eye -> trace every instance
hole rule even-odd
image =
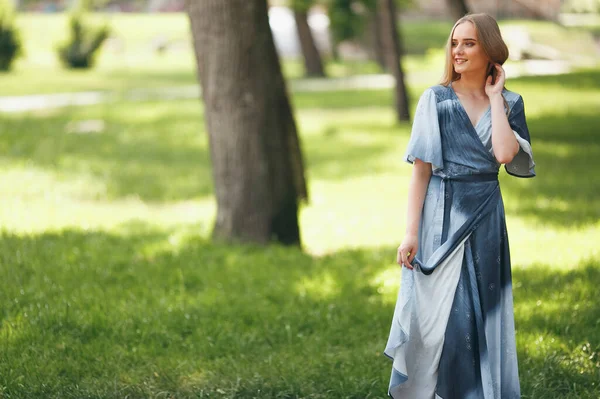
[[[454,47],[458,46],[457,45],[457,43],[456,42],[452,42],[451,46]]]
[[[470,47],[474,46],[474,43],[473,42],[469,42],[465,44],[467,45],[466,46]]]

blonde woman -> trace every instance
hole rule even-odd
[[[502,65],[508,57],[508,50],[495,20],[487,14],[470,14],[456,22],[448,39],[445,75],[441,84],[427,89],[419,100],[405,159],[414,165],[408,192],[407,229],[397,253],[397,262],[403,266],[400,290],[385,354],[394,360],[388,394],[393,398],[423,399],[511,399],[520,397],[514,325],[510,259],[503,204],[498,181],[498,173],[502,163],[509,174],[519,177],[535,177],[532,150],[521,96],[505,89],[505,74]]]

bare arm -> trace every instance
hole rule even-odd
[[[414,268],[409,264],[412,262],[417,252],[419,243],[418,240],[418,231],[426,192],[432,172],[432,167],[430,163],[426,163],[416,158],[413,169],[408,191],[407,218],[406,233],[401,245],[398,249],[397,259],[397,263],[405,266],[410,269]]]
[[[505,164],[511,162],[512,160],[519,151],[519,144],[508,121],[504,108],[504,101],[502,95],[502,90],[504,86],[505,79],[505,75],[504,71],[500,65],[496,65],[498,72],[495,84],[491,85],[491,77],[488,78],[485,89],[490,101],[492,120],[492,146],[494,154],[498,162]]]

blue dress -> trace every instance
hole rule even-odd
[[[500,166],[493,153],[491,142],[491,109],[487,110],[474,127],[451,85],[428,88],[419,100],[405,160],[412,163],[417,158],[432,165],[432,176],[428,185],[419,230],[419,249],[414,262],[415,270],[401,269],[401,283],[389,337],[384,353],[394,361],[388,394],[391,398],[424,399],[514,399],[520,397],[514,323],[510,258],[504,210],[498,179]],[[535,177],[533,157],[522,96],[504,89],[503,94],[509,106],[508,121],[520,145],[519,153],[505,168],[509,174],[519,177]]]

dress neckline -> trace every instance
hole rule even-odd
[[[459,104],[456,108],[464,121],[466,130],[467,130],[469,135],[479,143],[479,148],[485,152],[486,156],[491,161],[497,162],[494,156],[482,141],[482,136],[480,135],[480,131],[483,121],[487,120],[487,116],[491,110],[491,102],[486,111],[481,116],[474,127],[467,113],[452,86],[452,81],[451,83],[447,86],[451,91],[453,100],[455,100]],[[503,89],[503,95],[505,90]],[[489,123],[491,124],[491,120]]]
[[[450,82],[448,86],[450,89],[455,99],[458,101],[461,111],[466,117],[470,124],[477,133],[478,129],[478,128],[483,119],[484,119],[491,110],[491,102],[486,109],[479,117],[474,125],[473,124],[460,99],[454,89],[452,83],[454,82]]]

